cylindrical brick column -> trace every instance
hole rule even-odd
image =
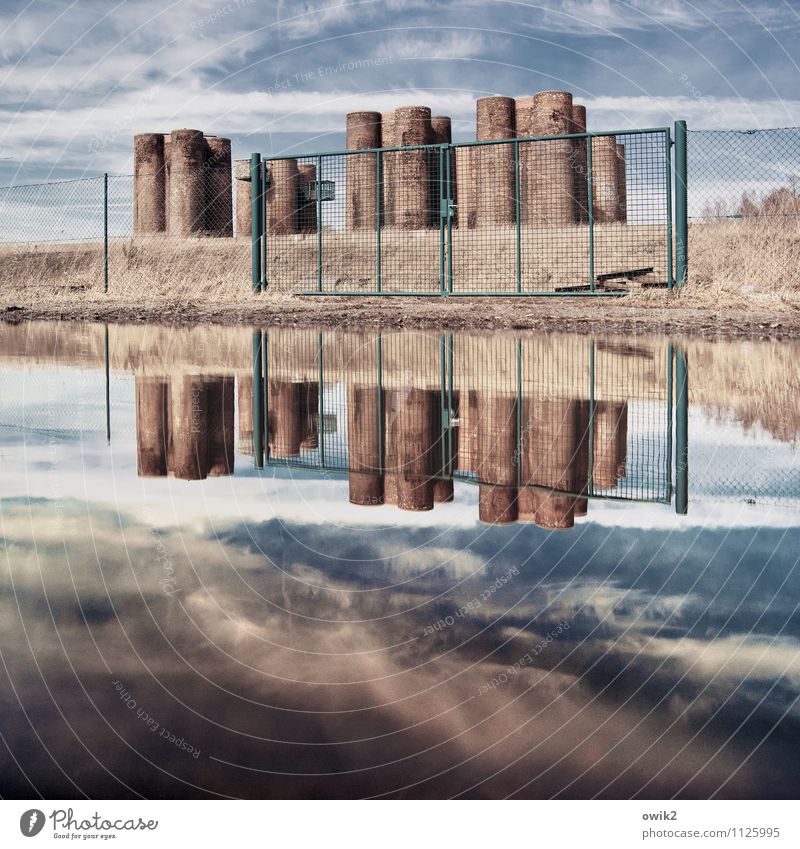
[[[375,229],[376,225],[377,175],[376,154],[354,154],[346,156],[346,220],[348,229]],[[381,113],[369,111],[349,112],[346,121],[346,146],[348,150],[372,149],[381,147]]]
[[[367,506],[376,506],[384,503],[383,459],[381,455],[382,431],[383,424],[379,417],[380,407],[378,386],[348,386],[347,402],[349,477],[349,499],[351,503]]]
[[[589,450],[590,444],[589,437],[590,403],[584,400],[576,402],[576,438],[577,442],[576,451],[575,473],[576,477],[575,484],[575,492],[582,494],[575,502],[575,517],[586,516],[588,511],[588,483],[590,454]]]
[[[477,220],[479,226],[515,223],[515,196],[514,144],[503,144],[478,146],[472,149],[477,173]],[[500,96],[479,98],[476,105],[476,132],[478,141],[515,138],[515,104],[513,98]]]
[[[520,138],[525,138],[533,135],[533,96],[523,96],[515,99],[514,103],[515,137]],[[519,177],[520,193],[520,216],[523,223],[527,222],[528,218],[527,212],[529,188],[529,162],[532,145],[529,141],[519,144],[519,167],[520,173]],[[519,521],[527,521],[521,517]]]
[[[620,407],[617,423],[616,458],[617,462],[616,471],[617,479],[620,480],[627,476],[627,448],[628,426],[628,402],[623,402]]]
[[[396,153],[383,153],[381,157],[382,185],[382,224],[389,227],[394,226],[394,201],[396,188],[395,183]],[[397,146],[394,130],[394,112],[381,113],[381,146],[385,148]]]
[[[573,178],[576,212],[576,222],[585,224],[588,220],[588,149],[586,138],[573,141]],[[572,113],[572,133],[586,133],[586,107],[578,104],[573,104]]]
[[[199,234],[205,229],[205,172],[204,168],[206,145],[202,132],[191,129],[173,130],[170,136],[169,214],[167,225],[169,235],[183,237]]]
[[[534,100],[534,96],[525,96],[514,99],[514,106],[515,137],[524,138],[532,135],[533,120],[532,113]]]
[[[384,390],[384,432],[385,436],[384,449],[384,500],[386,504],[398,505],[398,412],[401,393],[395,390]]]
[[[168,469],[169,419],[169,394],[166,379],[136,376],[135,381],[137,456],[137,474],[141,477],[166,477]]]
[[[252,380],[237,376],[238,416],[238,447],[240,452],[246,454],[253,454],[253,391]]]
[[[446,479],[438,478],[433,480],[433,493],[434,503],[447,503],[454,501],[454,483],[452,479]]]
[[[316,449],[319,445],[319,383],[315,381],[306,381],[301,384],[301,424],[302,434],[301,449]]]
[[[566,530],[574,526],[575,510],[575,499],[568,495],[554,491],[549,491],[538,489],[533,491],[534,515],[534,522],[540,527],[551,530]]]
[[[432,143],[437,144],[450,144],[452,141],[452,131],[451,118],[448,116],[431,116]]]
[[[214,136],[206,137],[206,160],[204,164],[205,201],[206,207],[205,228],[209,236],[224,237],[231,237],[233,233],[232,180],[231,144],[230,139]]]
[[[164,134],[150,133],[134,135],[134,234],[139,235],[164,232],[166,228],[165,165]]]
[[[432,194],[430,226],[438,226],[440,214],[438,199],[447,197],[447,187],[443,185],[443,180],[446,180],[446,160],[443,160],[440,153],[435,151],[431,152],[432,162],[431,189]],[[431,116],[432,144],[450,144],[452,140],[451,129],[451,119],[447,116]],[[451,172],[451,194],[454,200],[454,184]],[[444,169],[443,175],[440,169],[441,165]]]
[[[617,220],[621,223],[627,223],[627,182],[625,152],[625,145],[620,143],[616,143],[617,163],[617,185],[619,202]]]
[[[169,469],[176,479],[193,480],[206,479],[208,472],[208,429],[206,387],[204,379],[198,375],[185,375],[172,379],[170,388],[172,431]]]
[[[397,463],[397,504],[400,509],[414,511],[431,510],[434,504],[432,475],[433,467],[433,447],[435,443],[435,406],[437,393],[415,388],[397,394],[397,430],[396,441]]]
[[[234,466],[234,377],[223,376],[206,380],[207,417],[208,423],[208,476],[225,476],[233,474]]]
[[[237,238],[251,238],[252,232],[252,184],[250,178],[250,160],[236,160],[234,167],[236,200],[236,223],[235,234]]]
[[[579,474],[581,435],[579,431],[580,402],[567,399],[536,399],[530,406],[529,420],[523,423],[529,435],[523,454],[522,480],[550,489],[535,490],[533,496],[534,521],[540,526],[551,529],[562,529],[574,526],[575,505]]]
[[[509,524],[515,522],[518,517],[518,492],[517,488],[484,483],[479,485],[479,522],[486,524]]]
[[[573,151],[572,141],[568,139],[532,142],[528,158],[528,220],[536,226],[558,227],[574,223],[576,216],[576,207],[574,194]],[[572,96],[569,92],[547,91],[534,95],[531,117],[532,135],[539,136],[568,134],[572,132],[573,122],[573,111]]]
[[[515,397],[484,395],[480,397],[478,427],[478,444],[479,464],[476,470],[480,484],[479,501],[479,520],[484,523],[501,524],[515,521],[517,517],[517,406]]]
[[[625,471],[625,456],[627,440],[627,404],[622,402],[601,401],[597,403],[594,423],[593,484],[596,489],[613,489]]]
[[[442,503],[451,502],[454,497],[454,489],[451,471],[455,466],[454,459],[457,452],[457,444],[455,432],[451,440],[448,435],[448,430],[444,427],[443,414],[440,394],[433,391],[432,405],[433,409],[433,437],[434,441],[432,446],[433,490],[434,503]]]
[[[395,162],[395,177],[394,218],[396,228],[410,230],[424,229],[429,226],[431,215],[431,205],[432,155],[438,155],[438,151],[429,149],[402,151],[397,154]],[[404,147],[430,144],[432,136],[431,119],[431,109],[420,106],[409,106],[396,108],[394,130],[397,144]]]
[[[474,229],[477,224],[477,177],[475,165],[476,160],[475,147],[456,147],[455,152],[456,189],[458,201],[457,214],[457,226],[461,229]]]
[[[317,180],[317,172],[316,165],[309,163],[301,163],[299,167],[298,202],[298,232],[317,233],[317,204],[313,187]]]
[[[619,209],[618,163],[615,136],[597,136],[592,139],[592,178],[593,212],[594,222],[599,224],[615,222],[618,218]]]
[[[269,449],[272,457],[282,459],[299,455],[303,435],[301,402],[302,394],[302,384],[298,382],[282,381],[269,381],[268,407],[269,411]]]
[[[266,221],[268,234],[273,236],[297,233],[297,195],[299,179],[299,172],[297,160],[292,158],[283,160],[273,160],[269,162],[269,184],[266,194]]]
[[[478,443],[478,423],[479,419],[478,394],[475,390],[463,390],[458,393],[457,415],[458,419],[456,465],[460,471],[468,472],[477,470],[479,466]]]

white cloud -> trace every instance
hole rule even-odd
[[[378,54],[391,57],[391,61],[416,58],[432,58],[437,60],[466,58],[478,56],[486,52],[487,42],[485,35],[478,32],[441,32],[403,31],[398,33],[393,33],[381,39],[379,43]]]

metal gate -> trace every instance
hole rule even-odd
[[[669,503],[674,492],[677,511],[686,510],[686,373],[684,353],[664,340],[648,340],[633,346],[618,341],[571,338],[456,337],[437,333],[397,334],[322,333],[277,328],[253,333],[253,455],[256,468],[273,465],[348,475],[352,503],[372,506],[391,503],[410,510],[432,509],[437,494],[451,493],[454,479],[477,485],[488,499],[482,515],[508,500],[509,510],[540,493],[570,509],[585,509],[587,499]]]
[[[620,294],[653,287],[670,288],[683,279],[685,258],[685,180],[672,165],[673,140],[669,127],[467,143],[330,152],[296,157],[251,157],[253,232],[253,285],[255,290],[274,289],[317,295],[387,295],[484,296]],[[676,125],[676,159],[685,166],[685,124]],[[678,242],[677,269],[673,268],[673,177],[675,181]]]

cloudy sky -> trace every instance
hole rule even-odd
[[[235,156],[261,152],[309,151],[342,147],[344,114],[355,108],[385,109],[419,102],[453,118],[458,140],[474,139],[474,99],[487,94],[525,95],[543,89],[567,89],[588,106],[590,130],[659,125],[683,116],[694,127],[770,127],[794,125],[800,118],[800,101],[797,96],[798,8],[785,0],[744,4],[733,0],[579,0],[528,2],[521,0],[321,0],[262,2],[251,0],[133,0],[111,3],[94,0],[32,0],[28,3],[0,2],[0,76],[3,93],[0,122],[0,184],[99,173],[129,173],[132,134],[188,126],[233,137]]]

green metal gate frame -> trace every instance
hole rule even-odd
[[[687,123],[681,120],[674,123],[674,135],[669,127],[661,127],[529,137],[515,139],[465,142],[450,144],[329,151],[305,155],[289,154],[262,158],[260,153],[251,154],[252,250],[252,288],[254,292],[268,291],[269,285],[267,274],[267,242],[265,204],[269,162],[299,158],[316,160],[316,204],[317,230],[316,289],[297,293],[303,296],[328,296],[363,297],[386,296],[415,297],[461,297],[624,296],[631,293],[623,291],[597,291],[594,263],[594,227],[592,173],[592,139],[605,136],[662,134],[664,139],[664,163],[667,288],[681,287],[686,284],[688,261],[687,147]],[[522,291],[519,144],[565,140],[587,140],[587,200],[589,255],[589,291]],[[453,284],[453,231],[454,201],[452,195],[453,156],[458,149],[511,143],[514,149],[516,224],[516,275],[517,291],[455,291]],[[399,153],[414,150],[439,150],[439,291],[384,291],[381,282],[381,229],[382,156],[386,153]],[[324,251],[322,217],[323,186],[322,165],[324,157],[361,155],[376,154],[376,237],[375,260],[376,285],[373,291],[324,291],[322,275]]]

